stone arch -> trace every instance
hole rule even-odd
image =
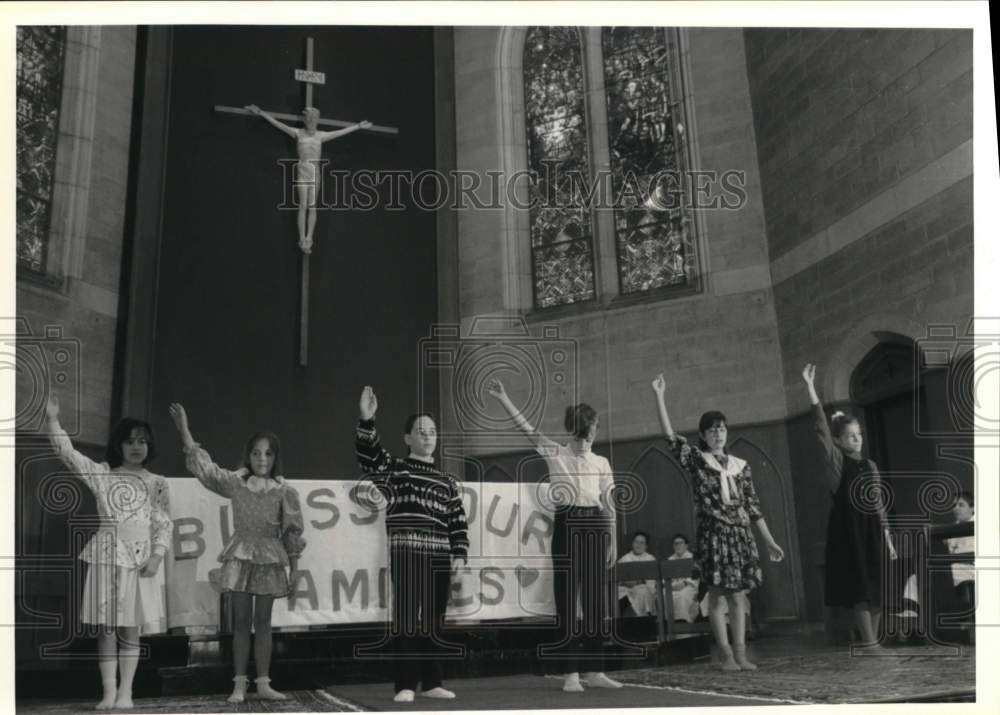
[[[500,131],[498,163],[505,185],[518,173],[527,169],[527,149],[524,113],[523,62],[524,43],[527,35],[528,27],[502,27],[498,32],[496,68],[498,107],[497,127]],[[530,281],[531,269],[529,216],[525,210],[519,210],[505,195],[502,215],[503,305],[505,310],[522,314],[533,308]],[[507,186],[508,193],[517,186]]]
[[[925,334],[925,327],[909,317],[891,313],[876,313],[861,320],[850,328],[836,349],[832,351],[824,365],[820,365],[822,375],[823,399],[829,402],[846,402],[850,400],[850,390],[851,378],[855,369],[874,347],[883,342],[909,343],[919,346],[918,342]],[[892,326],[891,331],[885,328]]]

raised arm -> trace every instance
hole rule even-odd
[[[365,386],[360,399],[359,408],[359,422],[356,432],[356,454],[360,467],[367,475],[380,474],[385,474],[392,471],[396,461],[395,457],[381,446],[380,439],[375,427],[375,417],[378,405],[376,396],[371,386]]]
[[[256,104],[246,105],[245,109],[252,113],[253,115],[258,116],[264,119],[273,126],[293,138],[297,138],[297,133],[296,129],[278,120],[259,108]]]
[[[97,487],[97,483],[92,481],[92,477],[109,472],[108,464],[95,462],[76,450],[75,450],[69,437],[59,422],[59,402],[57,397],[50,392],[46,406],[47,426],[50,442],[57,455],[70,470],[85,481],[90,487]]]
[[[323,142],[338,138],[357,131],[361,129],[365,129],[371,127],[372,123],[366,120],[352,126],[337,130],[326,132],[317,132],[316,136]]]
[[[661,428],[666,438],[671,441],[676,438],[665,403],[665,396],[666,380],[661,372],[653,381],[651,385],[655,395],[658,416]]]
[[[553,450],[558,447],[557,443],[537,431],[521,413],[508,397],[504,387],[499,379],[491,379],[487,387],[489,394],[499,402],[510,416],[518,429],[522,431],[539,451]]]
[[[186,467],[207,489],[225,497],[232,497],[235,490],[242,482],[242,476],[240,472],[227,470],[214,463],[209,455],[193,438],[190,432],[186,412],[182,405],[178,403],[172,403],[169,407],[169,411],[182,440],[186,457]]]
[[[831,485],[831,489],[836,490],[839,484],[843,462],[843,454],[834,442],[827,419],[815,388],[815,379],[816,365],[808,364],[803,368],[802,377],[806,384],[812,408],[815,431],[824,453],[824,460],[826,464],[827,478]]]
[[[655,395],[658,416],[661,428],[673,454],[684,468],[690,471],[698,468],[692,458],[692,449],[687,443],[684,437],[675,433],[671,423],[665,403],[666,380],[661,372],[652,382],[651,386]]]

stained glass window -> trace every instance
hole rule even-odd
[[[528,30],[524,48],[523,64],[528,167],[539,179],[531,185],[530,229],[535,307],[542,308],[590,300],[595,297],[595,275],[591,210],[579,195],[580,180],[591,182],[580,35],[576,28],[554,27],[535,27]]]
[[[40,26],[18,26],[17,31],[17,200],[16,209],[17,231],[17,256],[19,266],[38,272],[45,272],[49,228],[64,61],[66,32],[64,27]]]
[[[696,257],[693,230],[684,196],[685,189],[683,152],[678,141],[680,117],[673,102],[671,53],[663,28],[610,27],[602,29],[602,36],[613,196],[619,197],[615,210],[616,250],[621,294],[630,294],[664,287],[689,285],[696,275]]]

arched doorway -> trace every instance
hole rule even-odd
[[[908,338],[890,333],[878,334],[880,340],[860,362],[852,373],[850,387],[851,399],[864,423],[867,452],[876,463],[892,489],[895,513],[901,517],[915,517],[923,512],[919,504],[920,474],[937,471],[936,451],[933,441],[920,436],[917,426],[927,422],[928,407],[926,386],[918,377],[914,342]]]
[[[950,590],[947,578],[939,579],[927,570],[928,558],[935,546],[927,541],[927,525],[952,520],[950,509],[960,490],[972,490],[973,475],[969,463],[960,456],[967,440],[962,433],[963,415],[955,411],[956,403],[972,404],[971,370],[965,363],[969,358],[958,355],[929,367],[914,340],[890,333],[876,334],[880,341],[863,357],[850,376],[850,397],[864,423],[866,451],[877,465],[891,491],[893,536],[899,558],[888,566],[892,577],[885,583],[886,636],[927,636],[931,630],[931,602],[939,602],[942,594]],[[908,582],[916,591],[906,589]]]

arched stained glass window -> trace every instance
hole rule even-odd
[[[684,154],[678,140],[680,117],[675,111],[681,104],[672,100],[675,77],[672,48],[667,44],[667,32],[662,28],[611,27],[602,29],[602,36],[613,196],[636,197],[618,204],[615,209],[616,252],[621,294],[631,294],[665,287],[690,285],[696,276],[696,258],[694,234],[685,206]]]
[[[36,272],[45,272],[56,154],[65,52],[66,32],[64,27],[40,26],[18,26],[17,31],[17,82],[16,86],[17,130],[17,201],[16,208],[18,265]]]
[[[523,67],[528,167],[539,179],[530,186],[530,229],[534,302],[537,309],[595,299],[595,281],[592,219],[590,210],[573,191],[573,176],[590,178],[589,149],[580,35],[576,28],[554,27],[535,27],[528,30],[524,46]]]

